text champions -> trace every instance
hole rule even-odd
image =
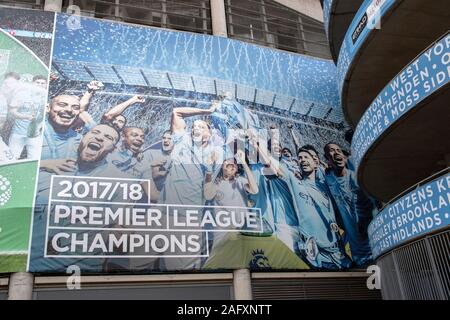
[[[205,206],[198,207],[162,205],[104,205],[88,203],[58,203],[50,206],[47,232],[48,236],[46,256],[71,257],[79,256],[96,258],[105,257],[147,257],[164,255],[164,257],[175,256],[207,256],[208,232],[249,232],[258,233],[262,232],[262,224],[260,209]]]

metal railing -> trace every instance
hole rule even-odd
[[[381,288],[383,299],[390,300],[446,300],[450,299],[450,230],[446,230],[415,241],[395,249],[377,260],[377,264],[381,270]]]
[[[284,50],[318,57],[327,59],[331,58],[329,47],[323,24],[271,0],[248,0],[244,2],[229,0],[225,0],[225,5],[227,20],[227,24],[229,37],[238,39]],[[240,32],[234,29],[240,29]]]
[[[383,207],[378,211],[380,212],[387,208],[390,205],[402,197],[411,192],[415,190],[433,180],[450,172],[450,167],[448,167],[444,169],[439,171],[432,175],[420,181],[402,192],[383,205]]]

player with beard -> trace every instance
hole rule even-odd
[[[131,106],[136,103],[140,103],[141,104],[145,102],[145,100],[142,96],[136,95],[129,99],[111,108],[103,114],[100,123],[109,125],[115,128],[118,132],[122,132],[125,127],[127,122],[127,118],[122,113]],[[103,88],[103,84],[99,81],[92,81],[87,85],[88,89],[81,98],[80,103],[81,107],[79,120],[82,124],[82,126],[85,126],[88,130],[97,124],[97,123],[88,112],[90,102],[93,97],[95,93]],[[77,123],[76,126],[80,128],[80,124]]]
[[[217,164],[221,164],[223,156],[223,149],[213,145],[211,141],[211,129],[208,123],[203,120],[195,120],[190,131],[186,130],[186,125],[185,118],[196,116],[210,115],[216,110],[218,103],[214,102],[209,109],[203,109],[186,107],[174,108],[172,115],[171,124],[172,139],[174,146],[171,155],[171,160],[165,184],[161,195],[163,203],[194,205],[204,205],[205,201],[203,197],[203,188],[205,173],[208,165],[211,164],[213,172],[220,168]]]
[[[73,176],[113,177],[116,178],[130,178],[129,174],[122,171],[108,161],[108,156],[115,150],[120,138],[120,135],[115,128],[108,125],[100,124],[90,130],[81,140],[77,149],[77,155],[73,165],[74,169],[70,174],[64,173],[64,175]],[[38,188],[38,196],[40,204],[46,204],[49,196],[50,180],[53,173],[40,169]],[[154,188],[153,183],[151,183],[152,192]]]
[[[314,146],[307,144],[309,145],[305,145],[301,148],[304,149],[309,150],[310,153],[313,157],[316,167],[316,178],[319,180],[324,181],[325,179],[325,174],[327,166],[326,164],[325,164],[320,160],[318,151],[316,150]]]
[[[135,127],[126,127],[122,132],[122,138],[120,146],[110,155],[109,160],[121,171],[130,175],[130,178],[133,177],[140,179],[143,174],[143,170],[140,164],[139,157],[142,151],[142,148],[144,144],[145,135],[143,129]]]
[[[107,161],[107,156],[114,151],[119,140],[119,133],[113,128],[107,125],[100,124],[91,129],[81,140],[77,149],[77,155],[73,164],[74,170],[69,174],[65,173],[65,175],[76,176],[113,177],[129,177]],[[50,185],[50,181],[52,173],[41,168],[39,178],[37,197],[36,204],[46,204],[48,201]]]
[[[74,95],[65,94],[54,97],[47,108],[48,113],[45,120],[44,129],[44,137],[42,145],[40,168],[47,171],[58,174],[62,174],[65,172],[71,172],[75,170],[75,164],[77,156],[77,149],[81,139],[83,136],[72,129],[74,123],[80,113],[80,98]]]
[[[325,171],[326,166],[320,161],[319,155],[317,151],[313,145],[307,144],[302,146],[302,140],[297,134],[294,129],[294,127],[293,123],[289,123],[287,126],[296,150],[297,151],[301,148],[309,150],[313,157],[316,164],[316,174],[318,179],[324,179]]]
[[[165,130],[162,136],[161,145],[158,149],[150,149],[146,150],[143,154],[143,162],[147,167],[150,162],[150,168],[145,168],[144,179],[153,179],[153,180],[158,191],[161,192],[165,182],[171,162],[170,160],[170,156],[174,147],[172,139],[172,135],[170,130]]]
[[[327,159],[330,169],[326,175],[325,180],[330,190],[338,212],[338,220],[345,232],[345,236],[349,242],[352,259],[357,266],[361,266],[365,265],[372,260],[371,251],[367,231],[368,226],[372,219],[376,214],[376,207],[374,203],[364,192],[358,185],[356,175],[354,171],[348,168],[348,159],[339,145],[335,143],[328,143],[324,148],[325,158]]]
[[[302,179],[298,179],[295,175],[289,174],[289,180],[297,213],[301,240],[298,244],[300,256],[305,259],[311,264],[313,268],[336,269],[346,268],[350,266],[351,262],[345,254],[345,251],[340,238],[338,226],[336,222],[335,213],[330,194],[326,184],[322,181],[316,179],[315,171],[316,169],[316,164],[312,155],[308,149],[299,149],[298,156],[298,161]]]
[[[107,125],[99,124],[86,133],[81,140],[77,149],[77,156],[74,165],[74,171],[66,176],[80,177],[87,176],[94,177],[119,178],[129,178],[129,175],[123,172],[107,161],[107,157],[114,151],[119,140],[120,134],[112,127]],[[75,257],[72,264],[79,264],[83,269],[91,271],[102,271],[106,265],[110,269],[112,261],[117,268],[127,268],[129,261],[126,259],[108,260],[100,257],[97,259],[88,259],[82,258],[78,260]],[[36,206],[47,206],[50,195],[50,191],[52,173],[41,170],[39,175],[38,186],[36,197]],[[35,210],[35,219],[44,219],[44,210]],[[111,202],[120,202],[121,195],[117,194],[114,198],[110,199]],[[89,196],[82,199],[85,201],[93,201],[98,200]],[[72,184],[79,180],[73,179]],[[72,178],[67,177],[67,181]],[[107,228],[112,226],[103,226]],[[96,233],[99,231],[91,231]],[[126,264],[126,266],[121,265]]]
[[[172,114],[171,125],[172,139],[174,146],[171,155],[171,159],[166,180],[161,193],[161,203],[170,204],[195,205],[205,205],[205,200],[203,192],[206,172],[216,172],[222,162],[223,156],[223,150],[212,143],[211,138],[211,129],[208,123],[203,120],[195,120],[190,131],[188,131],[185,119],[189,117],[211,115],[216,109],[219,102],[215,101],[208,109],[203,109],[187,107],[174,108]],[[190,270],[200,268],[202,261],[201,257],[187,257],[185,258],[165,258],[163,262],[165,267],[169,270]],[[201,243],[203,243],[204,234],[197,232],[188,233],[199,237]],[[179,221],[185,222],[186,217],[180,214],[178,217]]]

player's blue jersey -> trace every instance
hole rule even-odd
[[[67,173],[66,176],[79,176],[100,177],[104,177],[125,178],[129,178],[129,176],[119,170],[113,165],[109,163],[105,160],[97,164],[90,169],[82,171],[78,168],[73,172]],[[53,173],[41,170],[39,173],[38,183],[36,197],[36,205],[43,205],[47,204],[50,196],[51,176],[58,176]],[[113,202],[115,201],[111,200]]]
[[[291,191],[289,185],[289,176],[282,177],[274,176],[269,176],[267,180],[269,194],[269,198],[271,202],[274,218],[275,224],[285,224],[291,226],[298,226],[298,220],[294,205],[292,196]],[[281,160],[280,165],[284,172],[290,171],[288,166],[287,161]]]
[[[152,169],[152,163],[157,162],[165,161],[164,165],[159,169],[162,170],[167,171],[167,167],[170,163],[170,153],[163,151],[160,146],[158,149],[150,149],[144,152],[143,161],[142,159],[143,169],[143,174],[142,179],[153,179],[153,181],[157,190],[160,191],[162,190],[166,180],[166,176],[163,176],[156,179],[153,178]]]
[[[205,147],[196,144],[192,139],[188,132],[172,135],[174,146],[169,162],[167,177],[161,195],[162,203],[170,204],[199,205],[204,205],[205,201],[203,195],[205,174],[206,170],[210,170],[214,172],[218,171],[222,162],[223,153],[221,148],[209,144]],[[208,168],[207,164],[212,152],[216,152],[219,158],[216,164],[213,168]]]
[[[260,208],[263,219],[268,223],[264,226],[270,227],[264,229],[264,232],[275,232],[276,228],[275,223],[272,207],[269,197],[269,192],[267,182],[266,184],[267,178],[263,175],[264,165],[262,164],[250,164],[249,166],[251,170],[256,182],[258,186],[258,193],[255,195],[249,193],[248,197],[253,204],[253,207]],[[265,230],[269,228],[271,230]]]
[[[298,171],[298,167],[296,163],[294,161],[290,161],[288,158],[284,157],[282,157],[281,161],[287,169],[291,172],[295,174],[296,171]]]
[[[131,151],[127,149],[122,146],[118,147],[115,151],[108,156],[108,161],[123,173],[128,175],[130,179],[131,178],[135,178],[140,179],[143,177],[143,165],[134,155]]]
[[[83,136],[71,129],[68,130],[64,133],[59,133],[55,131],[47,118],[45,121],[44,136],[42,147],[41,160],[52,159],[66,159],[70,158],[75,159],[77,158],[77,150],[82,137]]]
[[[281,177],[273,175],[267,177],[267,182],[268,194],[271,205],[277,237],[285,243],[292,251],[296,251],[296,244],[299,240],[298,224],[298,220],[294,205],[291,191],[289,185],[289,176],[285,176]],[[284,159],[279,162],[283,172],[288,172],[289,170],[287,163]]]
[[[346,237],[349,241],[352,260],[359,266],[364,265],[372,259],[371,253],[371,249],[368,238],[367,230],[368,226],[376,212],[376,208],[370,198],[362,191],[357,182],[355,172],[347,168],[347,175],[343,177],[336,177],[331,171],[325,177],[335,204],[337,208],[338,218],[340,223],[345,231]]]
[[[47,211],[45,209],[49,202],[50,194],[51,178],[54,174],[44,171],[40,171],[36,196],[35,206],[34,221],[37,221],[46,219]],[[81,170],[78,168],[75,172],[66,175],[75,177],[79,176],[100,177],[127,178],[124,174],[113,165],[104,160],[88,170]],[[89,259],[81,258],[71,258],[70,264],[77,264],[90,271],[102,271],[105,261],[100,255],[99,258],[93,258]],[[121,202],[121,194],[117,192],[110,202]],[[81,233],[86,233],[90,236],[99,232],[94,229],[89,231],[83,230],[78,231]],[[117,259],[119,265],[121,263],[127,265],[128,263],[128,259],[124,258]],[[97,199],[88,196],[82,200],[86,201],[98,201]],[[103,204],[112,207],[115,211],[118,207],[118,205],[109,204]],[[69,239],[61,239],[61,245],[68,245],[71,243],[63,243]],[[44,237],[44,232],[38,235]],[[42,248],[36,248],[36,250],[42,250]],[[86,226],[81,224],[80,227],[84,227]],[[45,263],[54,263],[46,261]],[[52,206],[56,205],[52,202]],[[91,254],[95,255],[95,251]],[[67,180],[71,179],[69,176]],[[75,225],[69,224],[73,227]],[[56,264],[60,262],[55,262]]]
[[[316,170],[316,180],[322,182],[320,183],[325,183],[325,174],[326,176],[325,169],[321,166],[319,166]]]
[[[339,230],[336,223],[335,214],[331,199],[326,185],[318,181],[301,180],[290,173],[289,180],[298,217],[299,229],[302,240],[299,244],[300,251],[305,253],[305,257],[314,267],[323,268],[344,268],[349,267],[351,263],[346,254],[339,235]]]
[[[17,107],[17,112],[24,115],[35,115],[35,119],[42,120],[45,106],[46,98],[46,90],[37,87],[33,85],[29,85],[16,92],[11,102],[11,106]],[[21,119],[15,119],[14,124],[12,130],[12,134],[20,135],[24,137],[27,136],[28,128],[31,123],[31,120]]]

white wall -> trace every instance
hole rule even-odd
[[[273,0],[283,5],[313,18],[323,23],[323,12],[322,7],[319,0]]]

